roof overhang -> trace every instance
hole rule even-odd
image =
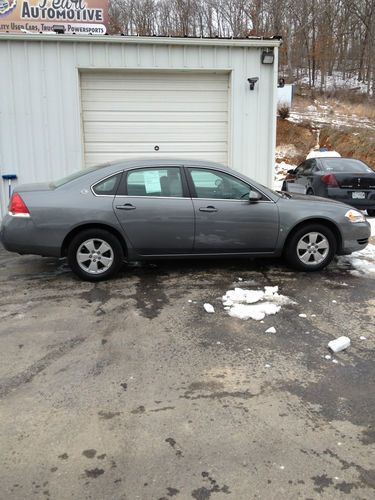
[[[44,42],[61,42],[80,43],[84,42],[89,43],[130,44],[188,46],[201,46],[263,48],[266,47],[278,47],[282,44],[282,40],[278,37],[266,38],[218,38],[160,37],[146,37],[113,35],[103,35],[97,36],[93,35],[55,34],[36,34],[0,33],[0,40],[12,41],[35,42],[33,41]]]

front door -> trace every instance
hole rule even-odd
[[[215,169],[198,168],[188,168],[189,180],[193,197],[193,201],[196,223],[194,253],[235,253],[258,252],[274,252],[276,245],[279,228],[279,218],[277,205],[265,196],[258,202],[250,204],[248,196],[252,187],[236,177]]]
[[[124,172],[122,185],[118,191],[113,204],[114,211],[125,233],[133,248],[141,255],[183,254],[192,252],[194,237],[194,210],[180,167],[161,167],[138,168]]]

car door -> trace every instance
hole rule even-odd
[[[278,209],[275,203],[262,194],[262,199],[255,203],[250,203],[248,196],[252,187],[239,178],[216,169],[200,167],[188,167],[187,172],[189,185],[192,195],[195,214],[195,238],[194,249],[195,253],[235,253],[258,252],[273,252],[277,242],[279,227],[279,220]]]
[[[192,201],[189,195],[185,177],[182,168],[178,166],[164,166],[146,167],[138,167],[124,172],[121,185],[113,202],[113,209],[125,233],[133,248],[141,255],[183,254],[192,252],[194,239],[194,211]]]
[[[307,161],[306,161],[302,163],[295,169],[295,172],[294,177],[292,181],[286,181],[287,183],[287,189],[289,192],[301,194],[305,194],[306,192],[306,185],[305,187],[306,182],[305,171],[307,167]]]

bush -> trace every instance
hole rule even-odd
[[[290,115],[290,110],[288,106],[284,105],[278,108],[278,114],[280,118],[284,120],[288,118]]]

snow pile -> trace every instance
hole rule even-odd
[[[371,229],[371,236],[375,236],[375,218],[367,218],[368,222],[370,223]]]
[[[264,291],[258,290],[249,290],[238,288],[233,289],[235,290],[228,290],[222,298],[224,307],[230,316],[245,320],[249,319],[253,319],[258,321],[263,320],[266,315],[273,315],[279,312],[282,305],[294,303],[292,300],[287,297],[278,293],[278,286],[265,286]]]
[[[349,272],[355,276],[365,276],[375,278],[375,244],[369,244],[363,251],[355,252],[348,256],[339,257],[339,263],[343,263],[345,265],[349,265],[354,269]]]
[[[296,165],[291,165],[283,161],[282,162],[276,163],[275,162],[274,172],[273,189],[281,191],[283,182],[287,174],[287,171],[296,168]]]

